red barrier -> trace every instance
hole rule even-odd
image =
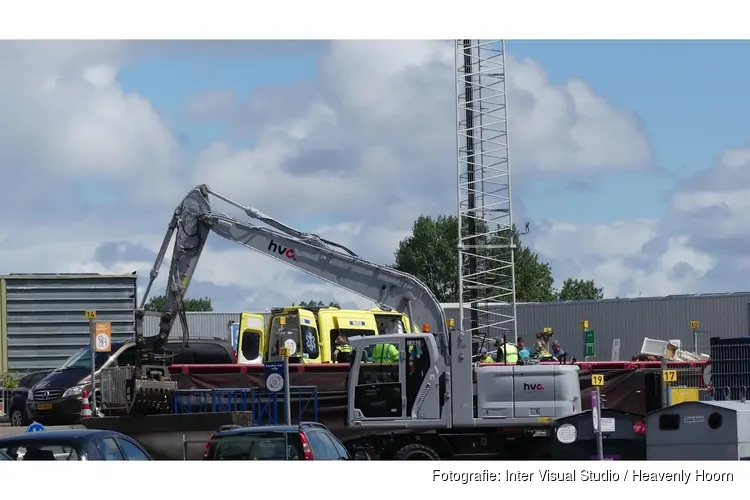
[[[176,374],[243,373],[262,373],[264,369],[263,365],[240,365],[232,364],[210,365],[180,365],[176,364],[170,366],[170,372]],[[583,371],[633,370],[642,369],[660,369],[661,363],[656,361],[587,361],[574,363]],[[298,373],[315,372],[333,373],[338,372],[345,373],[349,371],[349,365],[337,363],[322,363],[320,364],[290,364],[290,371]],[[671,369],[688,368],[698,368],[702,370],[711,365],[709,361],[696,361],[694,362],[669,362],[667,366]],[[554,362],[545,362],[546,365],[558,364]]]

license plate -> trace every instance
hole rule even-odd
[[[52,404],[46,403],[38,403],[35,407],[39,410],[51,410],[52,408]]]

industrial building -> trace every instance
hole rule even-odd
[[[619,338],[619,353],[614,352],[616,360],[629,360],[640,352],[644,337],[663,340],[679,340],[683,348],[693,350],[694,335],[690,323],[697,320],[698,351],[709,353],[709,337],[732,338],[750,336],[750,292],[718,294],[679,295],[660,297],[551,302],[547,303],[518,303],[516,314],[518,334],[529,342],[547,327],[553,329],[554,337],[570,355],[584,359],[584,335],[580,325],[581,321],[588,321],[589,328],[595,332],[596,348],[595,360],[613,360],[613,342]],[[458,319],[458,304],[443,304],[448,318]],[[491,306],[499,309],[510,307],[506,305]]]
[[[194,339],[211,339],[216,338],[229,341],[232,339],[232,325],[239,324],[240,320],[240,313],[206,312],[186,312],[189,338]],[[159,327],[159,317],[149,315],[144,317],[144,332],[146,336],[157,335]],[[182,338],[183,332],[182,325],[178,318],[175,322],[170,335],[170,339],[178,340]]]
[[[584,339],[579,322],[586,321],[595,333],[596,347],[596,360],[628,360],[640,352],[644,337],[665,340],[680,340],[684,348],[693,349],[693,332],[690,328],[691,320],[700,323],[697,331],[699,351],[708,353],[709,337],[728,338],[750,336],[750,292],[719,294],[683,295],[661,297],[542,303],[518,303],[516,315],[519,334],[530,341],[545,328],[551,328],[565,350],[580,359],[584,358]],[[113,340],[125,340],[134,336],[134,312],[136,305],[136,276],[78,275],[55,274],[51,275],[14,275],[0,276],[0,373],[55,368],[77,350],[89,344],[89,329],[84,310],[97,309],[97,321],[111,322]],[[187,314],[190,338],[211,338],[232,339],[232,326],[239,323],[241,313],[195,312]],[[143,328],[148,336],[158,332],[158,317],[146,316]],[[458,304],[443,304],[448,318],[458,319]],[[181,338],[182,328],[179,322],[175,322],[172,338]],[[613,343],[619,339],[618,352],[613,353]],[[491,306],[501,308],[507,305]]]
[[[137,288],[136,283],[137,277],[134,273],[126,275],[71,274],[13,274],[0,276],[0,373],[56,368],[71,355],[81,348],[90,345],[90,329],[85,310],[97,310],[96,321],[110,322],[113,341],[133,338]]]
[[[518,303],[516,314],[519,334],[529,340],[546,327],[553,329],[555,339],[573,356],[583,359],[584,341],[579,322],[586,320],[595,334],[598,360],[611,360],[613,341],[619,338],[619,360],[628,360],[640,352],[644,337],[665,340],[680,340],[683,347],[693,350],[693,332],[690,328],[690,321],[699,321],[697,332],[699,350],[709,354],[709,337],[728,338],[750,336],[750,292],[720,294],[682,295],[648,298],[613,299],[543,303]],[[239,323],[239,313],[196,312],[187,314],[190,338],[231,338],[231,324]],[[158,317],[147,317],[145,325],[147,334],[155,334],[158,329]],[[443,304],[447,318],[458,319],[458,304]],[[181,327],[176,325],[173,336],[181,336]],[[271,314],[265,312],[266,320]]]

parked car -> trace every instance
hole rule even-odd
[[[25,460],[105,461],[150,461],[151,457],[136,441],[120,433],[114,431],[81,429],[77,430],[45,431],[18,434],[0,438],[0,453],[4,453],[12,460],[20,461]]]
[[[80,350],[69,358],[59,367],[35,385],[28,395],[26,406],[29,418],[45,425],[71,424],[79,420],[83,388],[87,388],[91,398],[91,351],[88,347]],[[176,353],[172,364],[236,364],[236,354],[230,342],[218,339],[190,340],[187,347],[181,350],[182,344],[178,341],[167,343],[167,350]],[[136,360],[135,341],[113,342],[111,353],[96,353],[97,387],[102,369],[134,365]],[[95,396],[98,410],[102,408],[98,391]]]
[[[218,432],[211,437],[205,448],[204,460],[277,460],[281,461],[298,460],[352,460],[351,455],[338,439],[322,424],[305,422],[295,426],[278,426],[244,427]]]
[[[31,420],[28,414],[26,407],[27,396],[32,387],[51,372],[48,370],[26,374],[20,379],[18,387],[12,390],[10,394],[7,413],[10,421],[10,426],[25,426],[30,424]]]

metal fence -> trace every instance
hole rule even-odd
[[[688,400],[711,401],[744,401],[750,396],[750,337],[728,339],[714,338],[710,339],[710,345],[702,351],[710,354],[710,359],[698,361],[661,361],[662,374],[661,381],[664,401],[673,404]]]
[[[10,410],[9,405],[10,407],[10,395],[12,390],[4,388],[5,387],[0,387],[0,418],[4,418],[8,416]]]

